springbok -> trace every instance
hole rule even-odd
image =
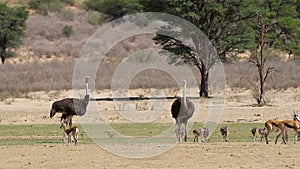
[[[251,130],[252,136],[252,138],[254,141],[255,142],[258,135],[262,136],[261,137],[261,140],[259,141],[263,141],[262,140],[265,136],[267,132],[267,129],[265,128],[258,128],[256,127]]]
[[[229,130],[227,126],[224,126],[220,128],[221,136],[222,134],[224,141],[225,139],[225,143],[226,142],[230,141],[228,140]]]
[[[196,131],[196,129],[192,131],[194,135],[194,142],[197,142],[195,141],[199,142],[199,135],[200,137],[202,142],[209,142],[210,140],[208,139],[209,133],[209,129],[206,127],[205,127],[198,129]]]
[[[64,131],[68,137],[68,144],[70,144],[71,140],[71,136],[72,136],[74,140],[74,145],[76,146],[77,144],[77,140],[78,142],[77,137],[79,132],[79,128],[76,126],[74,126],[68,129],[65,123],[63,122],[65,121],[61,121],[62,126],[64,130]]]
[[[295,145],[297,141],[299,136],[300,126],[300,119],[298,115],[294,111],[294,116],[293,120],[285,120],[281,121],[278,125],[279,130],[280,128],[280,132],[276,137],[275,143],[276,145],[278,138],[282,135],[284,145],[285,144],[287,144],[287,137],[288,139],[287,133],[287,129],[291,129],[295,131],[294,140]]]
[[[288,133],[284,134],[286,132],[282,130],[285,128],[283,123],[287,123],[289,121],[300,121],[300,119],[294,110],[293,114],[294,112],[293,116],[293,120],[280,120],[272,119],[268,120],[265,122],[265,126],[267,130],[266,135],[265,133],[266,144],[269,144],[269,134],[276,129],[276,131],[281,130],[280,134],[277,135],[275,143],[277,143],[277,141],[281,134],[282,135],[286,138],[283,138],[283,144],[288,138],[287,134]],[[280,124],[282,129],[279,128],[279,126]]]

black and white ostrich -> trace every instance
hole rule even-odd
[[[183,95],[182,97],[178,97],[173,103],[171,107],[171,109],[172,117],[175,118],[176,122],[176,123],[178,126],[179,131],[181,131],[181,126],[183,123],[184,127],[184,141],[187,142],[187,125],[188,121],[192,116],[195,110],[194,105],[191,101],[186,98],[186,82],[187,81],[183,80]],[[178,139],[179,143],[181,140],[181,136],[179,136]],[[181,135],[181,132],[180,133]]]
[[[72,118],[74,115],[77,116],[82,116],[86,113],[86,109],[89,102],[88,85],[88,81],[89,77],[87,75],[86,80],[86,85],[85,83],[86,90],[86,94],[83,99],[71,98],[67,98],[57,101],[54,102],[50,111],[50,118],[51,118],[57,113],[62,113],[61,120],[62,121],[66,122],[66,123],[71,129],[72,125]]]

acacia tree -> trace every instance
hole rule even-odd
[[[239,46],[248,40],[248,36],[239,26],[246,20],[253,17],[255,15],[251,10],[253,5],[252,1],[248,1],[230,0],[226,1],[210,0],[204,0],[200,1],[196,0],[144,0],[142,4],[145,6],[144,11],[151,11],[162,12],[178,16],[188,21],[197,27],[213,42],[219,56],[224,60],[227,53],[235,51],[239,48]],[[201,76],[201,80],[199,88],[200,92],[200,97],[208,97],[208,80],[210,68],[214,62],[208,58],[200,56],[201,52],[197,51],[197,49],[192,49],[178,40],[168,36],[163,35],[158,32],[154,40],[166,50],[177,55],[171,59],[172,63],[178,64],[182,62],[198,68]],[[193,40],[196,46],[201,46],[200,42],[195,34]],[[161,4],[165,7],[156,8],[157,4]],[[167,29],[162,28],[165,32]]]
[[[270,73],[274,72],[276,69],[271,66],[267,67],[266,63],[268,59],[268,56],[266,56],[264,51],[268,48],[276,49],[287,52],[288,54],[292,54],[300,50],[299,42],[300,34],[299,26],[300,28],[300,21],[297,15],[296,4],[297,0],[288,0],[284,1],[272,0],[267,0],[265,1],[257,1],[256,13],[256,17],[250,21],[248,29],[247,29],[252,36],[253,40],[250,46],[251,54],[250,63],[253,63],[257,68],[259,79],[259,92],[252,94],[256,100],[258,105],[261,106],[266,104],[264,97],[265,93],[265,83]]]
[[[22,41],[21,40],[21,36],[24,35],[24,32],[26,28],[26,20],[28,17],[28,13],[25,9],[24,7],[12,7],[6,6],[8,5],[4,3],[0,3],[0,52],[1,60],[3,64],[5,63],[5,59],[13,55],[13,49],[18,48],[20,45]]]

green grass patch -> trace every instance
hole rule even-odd
[[[45,124],[41,125],[0,125],[0,145],[14,145],[37,144],[45,144],[50,143],[57,144],[61,144],[62,131],[59,127],[59,124]],[[114,123],[108,125],[116,131],[124,135],[133,137],[144,138],[155,136],[159,134],[167,129],[174,124],[158,123]],[[229,138],[230,142],[252,142],[251,133],[251,129],[254,127],[262,127],[265,125],[261,123],[235,123],[231,124],[219,124],[214,132],[210,138],[211,142],[222,142],[224,141],[219,131],[220,127],[225,125],[229,127]],[[80,124],[75,124],[80,128],[79,141],[80,144],[92,144],[93,142],[88,136],[85,132]],[[88,128],[94,127],[94,132],[101,132],[103,133],[107,130],[103,124],[91,124]],[[113,139],[105,138],[100,139],[106,142],[115,142],[122,141],[117,138]],[[192,130],[202,127],[204,125],[196,123],[198,124],[193,125]],[[191,131],[188,133],[189,141],[193,141],[193,135]],[[273,132],[270,136],[271,139],[274,140],[276,133]],[[291,141],[293,134],[289,134]],[[165,138],[168,139],[175,139],[173,138]],[[157,141],[163,141],[162,139]]]
[[[172,124],[164,123],[113,123],[115,124],[111,124],[112,128],[119,132],[120,133],[127,136],[138,136],[143,137],[154,136],[159,134],[169,128]]]
[[[53,124],[47,125],[42,124],[40,125],[0,125],[0,145],[14,145],[35,144],[56,143],[61,143],[62,131],[63,130],[58,127],[61,125],[57,124]],[[81,132],[79,135],[80,143],[92,143],[92,141],[85,135]],[[81,125],[76,125],[79,127],[80,131],[83,131]]]

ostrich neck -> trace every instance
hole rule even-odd
[[[187,106],[187,104],[186,101],[187,103],[186,98],[186,84],[184,84],[183,89],[183,105],[186,106]]]
[[[88,91],[89,87],[88,88],[88,83],[84,84],[86,85],[86,95],[88,95]]]

